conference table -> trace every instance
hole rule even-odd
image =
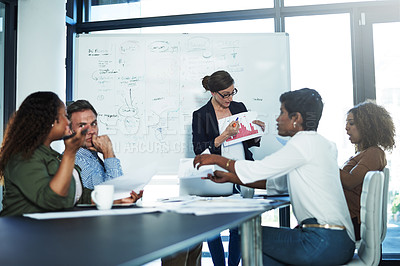
[[[191,214],[183,214],[171,212],[157,212],[141,214],[96,216],[92,217],[68,218],[39,220],[26,217],[0,217],[0,265],[141,265],[180,251],[204,241],[208,238],[216,235],[220,232],[229,228],[240,226],[242,241],[242,265],[258,265],[262,264],[261,249],[261,214],[266,211],[288,206],[290,197],[276,198],[268,204],[263,210],[195,216]],[[131,208],[139,208],[135,206]]]

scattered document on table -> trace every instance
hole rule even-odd
[[[218,120],[220,132],[223,132],[232,121],[236,121],[239,127],[239,131],[236,135],[229,138],[223,143],[224,146],[228,146],[240,142],[257,137],[262,136],[264,132],[261,127],[251,122],[257,119],[257,113],[253,111],[250,112],[244,112],[237,114]]]
[[[91,217],[95,216],[114,215],[120,215],[139,214],[157,212],[161,210],[154,208],[125,208],[123,209],[97,210],[77,211],[52,212],[40,213],[24,214],[25,217],[42,220],[43,219],[57,219],[70,218]]]
[[[239,195],[233,195],[228,197],[204,197],[192,196],[178,197],[160,200],[156,207],[164,211],[200,215],[206,215],[222,213],[247,212],[252,211],[263,210],[276,200],[260,199],[255,198],[251,199],[243,198]]]

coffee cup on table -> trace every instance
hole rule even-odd
[[[114,186],[112,185],[98,185],[94,186],[94,189],[91,194],[91,197],[93,201],[96,205],[97,209],[102,210],[106,210],[111,209],[113,202]]]
[[[254,188],[246,187],[247,186],[240,185],[240,194],[242,197],[243,198],[253,198],[254,194]]]

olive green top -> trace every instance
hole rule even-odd
[[[55,211],[72,208],[74,206],[75,190],[75,184],[73,176],[71,176],[71,182],[67,197],[61,196],[55,193],[49,186],[50,181],[56,173],[59,167],[61,160],[61,155],[57,152],[48,147],[41,145],[36,149],[34,153],[28,160],[19,155],[12,157],[5,167],[4,176],[5,185],[4,188],[3,209],[0,216],[14,216],[29,213]],[[90,190],[84,189],[83,193],[78,203],[90,203]],[[80,169],[76,167],[79,173]]]

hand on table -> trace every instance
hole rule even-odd
[[[117,200],[114,201],[114,204],[132,203],[138,202],[136,201],[141,198],[142,198],[143,194],[143,190],[141,190],[138,195],[136,192],[132,191],[131,192],[131,196],[129,197]]]

